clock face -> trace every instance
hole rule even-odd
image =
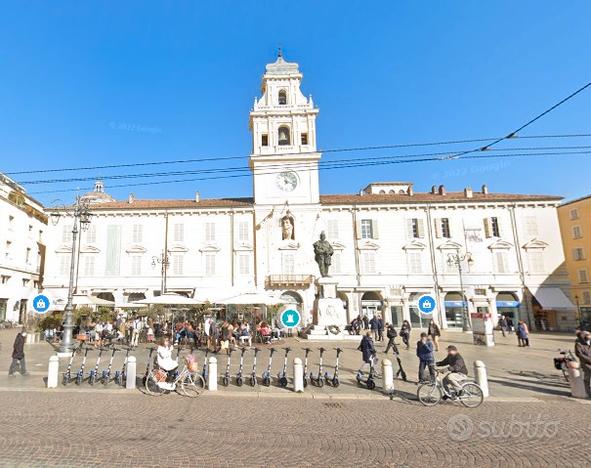
[[[297,187],[298,181],[297,175],[291,171],[286,171],[278,174],[276,178],[276,182],[278,187],[282,190],[287,192],[291,192]]]

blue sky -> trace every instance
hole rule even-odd
[[[304,74],[303,89],[319,105],[318,140],[320,148],[351,147],[501,136],[591,80],[589,1],[402,2],[382,1],[245,1],[236,2],[132,2],[1,2],[0,7],[0,168],[3,172],[215,156],[247,156],[251,150],[247,114],[258,91],[265,64],[274,60],[278,46],[283,47],[286,59],[298,62]],[[368,182],[382,180],[412,180],[420,192],[442,182],[450,190],[487,183],[492,191],[557,194],[570,198],[591,193],[589,178],[575,176],[591,172],[591,155],[402,164],[321,172],[321,193],[356,192]],[[107,191],[122,199],[131,191],[141,198],[188,198],[197,190],[205,197],[251,196],[251,178],[114,189],[108,186],[126,182],[106,180]],[[591,88],[526,130],[523,135],[590,133]],[[591,138],[577,139],[512,141],[504,146],[554,146],[591,145]],[[329,154],[323,160],[428,152],[439,148]],[[51,174],[56,177],[106,176],[137,171],[136,168]],[[246,164],[247,160],[168,166],[165,170],[197,169]],[[88,188],[89,182],[26,186],[31,193],[75,187]],[[72,193],[36,195],[41,201],[70,200]],[[41,179],[45,175],[19,175],[16,180]],[[140,170],[147,173],[162,167],[148,167]]]

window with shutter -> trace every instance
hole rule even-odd
[[[583,248],[577,248],[573,249],[573,258],[575,261],[579,261],[584,260],[585,256],[584,257],[584,252]]]
[[[441,219],[437,218],[434,219],[435,237],[437,238],[441,238],[442,236]]]
[[[184,259],[183,255],[179,254],[175,255],[173,255],[172,262],[173,270],[173,274],[176,275],[181,275],[183,274],[184,266]]]
[[[283,253],[281,257],[282,265],[282,273],[285,274],[293,274],[294,272],[294,255],[290,253]]]
[[[66,276],[69,274],[70,264],[70,256],[65,254],[61,254],[60,257],[60,263],[59,272],[61,276]]]
[[[418,251],[407,251],[407,264],[408,272],[412,274],[417,274],[422,273],[422,252]]]
[[[582,228],[579,226],[573,226],[572,228],[573,238],[575,239],[579,239],[583,237],[582,234]]]
[[[579,283],[587,283],[588,281],[588,277],[587,270],[585,269],[581,269],[577,272],[579,273]]]
[[[84,276],[94,276],[95,266],[95,256],[93,255],[86,255],[84,259]]]
[[[584,291],[582,294],[582,303],[585,305],[587,305],[591,304],[591,292],[587,291]]]
[[[239,241],[244,242],[245,242],[249,241],[250,237],[249,222],[247,221],[240,221],[238,225],[238,235]]]
[[[184,240],[184,224],[178,223],[174,225],[174,241],[177,242],[183,242]]]
[[[367,274],[372,274],[376,273],[376,267],[375,252],[371,251],[362,253],[362,258],[363,272]]]
[[[339,252],[335,252],[332,257],[331,260],[331,265],[330,269],[331,273],[335,273],[336,274],[341,273],[341,253]]]
[[[500,233],[499,222],[497,217],[492,217],[491,219],[490,217],[492,237],[493,236],[496,237],[500,237]]]
[[[499,252],[495,252],[495,262],[496,272],[499,273],[508,273],[508,257],[506,252],[502,251],[497,251]]]
[[[209,253],[205,255],[205,275],[207,276],[211,276],[215,275],[216,271],[216,257],[215,253]]]
[[[205,241],[207,242],[211,242],[215,241],[215,223],[211,222],[207,222],[206,224],[205,222]]]
[[[530,273],[540,273],[544,272],[544,266],[543,251],[533,250],[528,252],[529,265]]]
[[[238,257],[238,270],[240,275],[249,275],[250,273],[250,255],[248,254],[240,254]]]
[[[377,239],[379,238],[378,221],[374,219],[373,221],[372,219],[372,239]]]
[[[141,275],[141,267],[142,257],[138,255],[135,255],[131,257],[131,273],[133,276],[137,276]]]
[[[361,220],[361,238],[364,239],[372,239],[373,237],[373,224],[371,219],[365,219]]]
[[[87,230],[86,233],[86,243],[91,244],[92,244],[96,242],[96,225],[89,225]]]
[[[526,216],[524,219],[525,229],[525,233],[527,237],[537,237],[538,235],[538,231],[537,218],[534,216]]]
[[[135,243],[139,243],[143,242],[143,225],[139,224],[135,224],[133,225],[133,229],[132,242]]]
[[[74,226],[65,224],[62,228],[62,242],[67,243],[71,243],[72,241],[72,231],[73,227]]]
[[[442,237],[447,238],[451,238],[451,234],[449,218],[441,218],[441,233]]]
[[[489,218],[484,218],[483,222],[484,226],[484,230],[485,236],[486,238],[490,238],[493,236],[492,231],[491,219]]]
[[[327,223],[327,230],[326,234],[328,238],[328,239],[335,240],[339,239],[339,224],[338,220],[328,220]]]

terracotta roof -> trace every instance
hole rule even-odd
[[[550,201],[561,201],[562,197],[550,195],[529,195],[494,193],[484,194],[480,192],[474,192],[472,198],[466,198],[463,192],[449,192],[445,195],[426,193],[416,193],[411,196],[407,194],[366,194],[362,195],[350,194],[320,195],[321,205],[390,204],[443,203],[503,202]],[[190,199],[169,200],[165,199],[136,199],[131,203],[126,201],[99,202],[92,205],[92,210],[125,210],[164,209],[235,208],[252,207],[253,199],[249,197],[242,198],[203,199],[198,202]]]
[[[127,209],[131,210],[144,209],[160,209],[207,208],[223,208],[246,207],[251,207],[253,202],[252,198],[226,198],[222,199],[203,199],[198,202],[190,199],[136,199],[131,203],[124,201],[102,202],[93,204],[91,210],[118,210]]]
[[[353,194],[349,195],[324,195],[320,197],[322,205],[359,204],[398,204],[424,203],[428,202],[435,203],[456,203],[463,202],[467,203],[478,202],[507,202],[530,201],[557,201],[562,200],[562,197],[550,195],[529,195],[515,194],[493,193],[484,194],[480,192],[474,192],[472,198],[467,198],[463,192],[448,192],[444,195],[428,193],[414,193],[412,196],[407,194],[371,194],[357,195]]]

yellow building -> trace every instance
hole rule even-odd
[[[576,304],[580,320],[586,323],[588,328],[591,324],[591,195],[562,204],[558,209],[559,219],[567,269],[571,283],[570,296],[572,301]]]

